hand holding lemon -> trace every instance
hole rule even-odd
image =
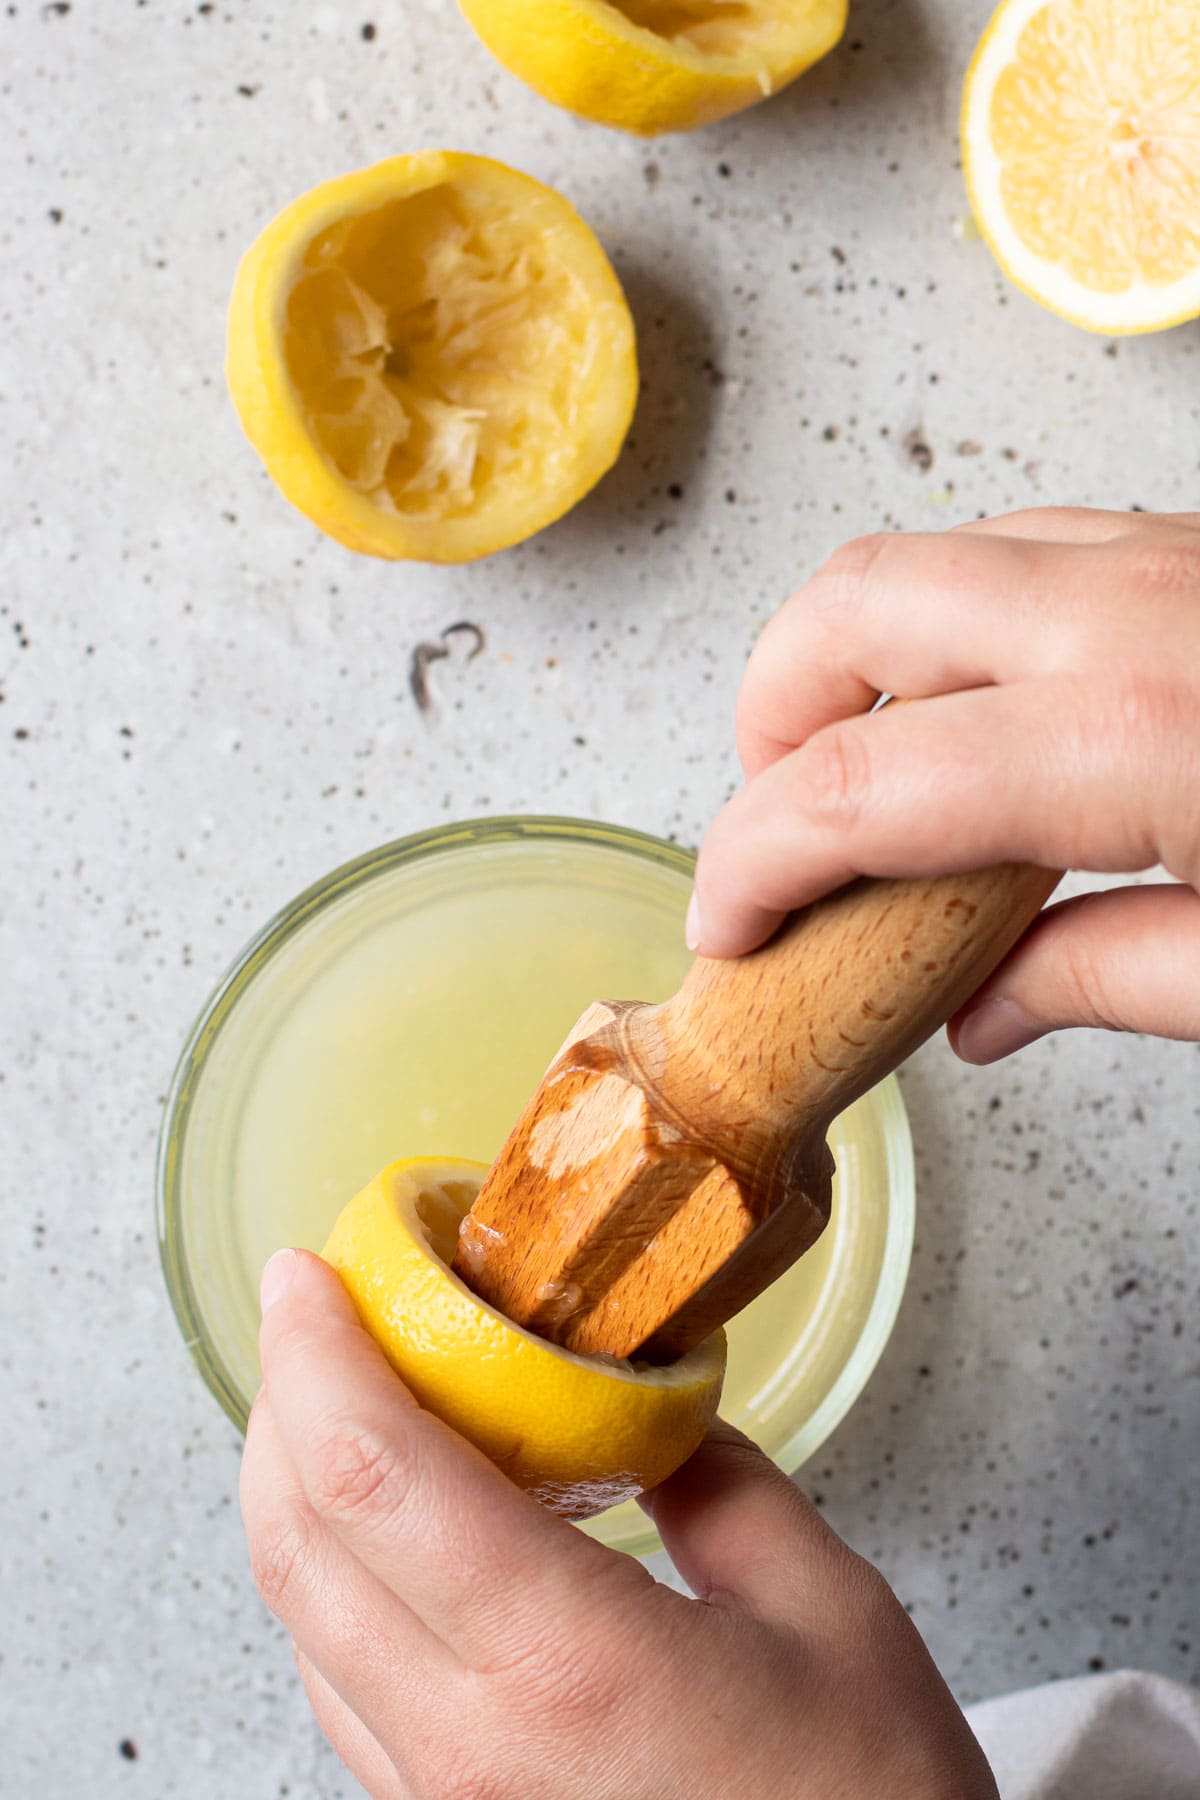
[[[326,1736],[374,1800],[446,1800],[450,1794],[533,1800],[696,1800],[700,1796],[808,1800],[840,1795],[922,1795],[923,1800],[997,1800],[983,1756],[905,1612],[880,1576],[842,1543],[791,1483],[747,1440],[721,1426],[650,1499],[655,1524],[698,1600],[659,1585],[639,1562],[604,1548],[516,1489],[484,1456],[415,1402],[362,1326],[341,1281],[314,1256],[284,1250],[264,1274],[261,1346],[265,1385],[249,1422],[241,1499],[259,1591],[293,1637],[302,1681]]]

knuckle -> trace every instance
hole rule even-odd
[[[324,1425],[315,1435],[310,1446],[308,1491],[317,1513],[333,1522],[352,1522],[378,1510],[396,1486],[399,1460],[395,1450],[370,1429],[340,1420]]]
[[[1114,749],[1120,757],[1136,766],[1144,766],[1148,755],[1154,758],[1169,754],[1172,743],[1186,741],[1195,700],[1181,693],[1179,679],[1173,672],[1148,669],[1133,665],[1124,667],[1111,685],[1105,698],[1104,711],[1105,724],[1112,737]]]
[[[1082,522],[1086,521],[1093,509],[1057,504],[1024,508],[1004,515],[1004,524],[1014,537],[1035,543],[1060,540],[1069,543],[1073,541]]]
[[[893,1589],[880,1571],[862,1556],[852,1553],[850,1576],[856,1606],[861,1617],[868,1620],[877,1620],[894,1617],[901,1609]]]
[[[311,1528],[300,1510],[289,1510],[271,1517],[261,1524],[251,1538],[251,1573],[257,1591],[268,1608],[280,1618],[292,1609],[293,1598],[310,1578],[314,1556]]]
[[[1085,1026],[1118,1030],[1122,1028],[1121,1010],[1112,992],[1111,971],[1088,933],[1066,934],[1061,946],[1060,979],[1067,1010],[1072,1021]]]
[[[431,1796],[436,1791],[436,1800],[517,1800],[519,1790],[506,1775],[495,1770],[482,1768],[474,1761],[449,1760],[439,1771],[436,1790],[430,1790]]]
[[[530,1784],[531,1749],[538,1735],[534,1730],[520,1732],[514,1728],[514,1721],[506,1715],[501,1729],[486,1733],[486,1747],[481,1749],[479,1740],[459,1733],[446,1739],[425,1771],[425,1783],[415,1791],[431,1800],[530,1800],[530,1794],[549,1791],[541,1784]],[[490,1709],[484,1698],[478,1717],[489,1717]]]
[[[841,546],[830,556],[798,598],[806,597],[820,607],[835,607],[842,612],[861,603],[879,563],[893,543],[888,533],[877,532],[854,539]]]
[[[518,1686],[506,1687],[506,1714],[514,1720],[520,1741],[545,1740],[548,1727],[556,1753],[571,1762],[593,1746],[626,1737],[635,1726],[637,1709],[631,1694],[627,1660],[623,1679],[599,1673],[579,1658],[546,1656],[540,1669],[529,1668]],[[624,1653],[627,1658],[631,1645],[625,1644]]]
[[[855,721],[845,721],[818,731],[805,747],[801,803],[812,818],[841,829],[855,824],[868,808],[872,787],[872,768],[870,755],[863,732]]]
[[[886,1578],[868,1560],[842,1545],[844,1557],[839,1572],[840,1601],[839,1614],[843,1624],[843,1643],[854,1645],[869,1643],[886,1656],[890,1645],[893,1649],[909,1627],[905,1610]]]
[[[1200,538],[1195,533],[1156,539],[1138,540],[1127,550],[1129,565],[1127,575],[1135,589],[1151,595],[1195,599],[1200,593]]]
[[[614,1671],[590,1658],[561,1652],[555,1657],[544,1656],[540,1675],[533,1683],[535,1705],[559,1719],[569,1732],[591,1739],[599,1735],[620,1704],[623,1688]]]
[[[602,1656],[579,1647],[589,1641],[581,1619],[579,1630],[566,1640],[558,1631],[539,1632],[528,1638],[516,1654],[506,1658],[501,1670],[493,1670],[489,1679],[501,1679],[507,1696],[506,1710],[532,1724],[553,1717],[556,1729],[567,1735],[593,1736],[610,1720],[629,1690],[623,1673]]]
[[[961,609],[984,619],[1002,612],[1013,618],[1034,622],[1045,617],[1047,554],[1044,543],[1018,536],[997,533],[974,538],[950,535],[938,543],[926,560],[924,572],[927,585],[939,593],[948,621]]]

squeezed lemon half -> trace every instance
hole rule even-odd
[[[1200,314],[1200,15],[1194,0],[1003,0],[983,36],[966,78],[962,120],[964,166],[969,195],[981,231],[1009,277],[1034,298],[1070,322],[1104,334],[1139,333],[1169,326]]]
[[[459,0],[462,12],[497,60],[546,98],[588,119],[643,135],[691,129],[737,112],[779,90],[819,59],[840,39],[845,23],[848,0],[598,0]]]
[[[244,429],[283,494],[325,531],[352,550],[381,557],[458,563],[516,543],[558,518],[585,494],[617,458],[638,390],[634,328],[620,285],[595,236],[560,194],[497,161],[458,153],[428,151],[393,158],[318,187],[289,205],[259,236],[237,271],[228,318],[226,375]]]
[[[721,1330],[669,1367],[643,1366],[571,1353],[521,1328],[482,1301],[450,1269],[460,1221],[478,1193],[487,1165],[462,1160],[413,1158],[390,1165],[343,1209],[321,1254],[340,1274],[363,1321],[418,1402],[484,1451],[516,1484],[568,1519],[587,1518],[655,1486],[683,1462],[699,1444],[716,1413],[725,1369],[725,1337]]]

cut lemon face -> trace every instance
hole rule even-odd
[[[718,1332],[673,1365],[657,1367],[573,1354],[515,1325],[476,1296],[450,1269],[460,1221],[478,1193],[487,1165],[467,1161],[415,1158],[391,1164],[343,1210],[322,1253],[347,1286],[364,1323],[418,1402],[484,1451],[513,1481],[555,1511],[575,1520],[590,1517],[659,1483],[698,1447],[716,1412],[725,1368],[725,1334]]]
[[[560,194],[490,158],[431,151],[394,158],[307,192],[269,224],[243,259],[235,281],[228,322],[227,373],[231,395],[246,433],[285,496],[325,531],[351,549],[380,557],[455,562],[480,557],[530,536],[570,509],[615,461],[632,416],[638,383],[633,325],[619,282],[594,235]]]
[[[847,0],[597,0],[460,0],[461,11],[500,62],[544,97],[591,120],[644,135],[691,129],[739,111],[779,90],[824,55],[840,39],[846,20]]]
[[[1007,274],[1031,296],[1069,321],[1103,334],[1146,333],[1200,314],[1200,17],[1194,0],[1003,0],[984,35],[966,77],[962,123],[964,166],[971,202],[981,231]]]

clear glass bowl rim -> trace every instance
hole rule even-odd
[[[527,814],[494,816],[441,825],[391,841],[345,863],[309,886],[268,920],[235,957],[196,1018],[177,1063],[165,1102],[156,1163],[156,1227],[163,1275],[179,1329],[207,1387],[240,1433],[245,1430],[247,1407],[206,1328],[190,1274],[184,1240],[180,1164],[193,1099],[209,1053],[239,999],[272,957],[320,914],[372,879],[411,863],[481,845],[525,840],[597,845],[637,857],[690,878],[695,854],[669,841],[629,827],[568,816]],[[915,1225],[915,1174],[911,1134],[898,1083],[892,1076],[875,1091],[885,1138],[889,1202],[888,1224],[878,1283],[858,1342],[822,1404],[800,1425],[776,1455],[777,1463],[790,1472],[796,1470],[844,1418],[871,1374],[890,1336],[906,1285]],[[630,1549],[652,1549],[659,1540],[648,1525],[646,1545]]]

